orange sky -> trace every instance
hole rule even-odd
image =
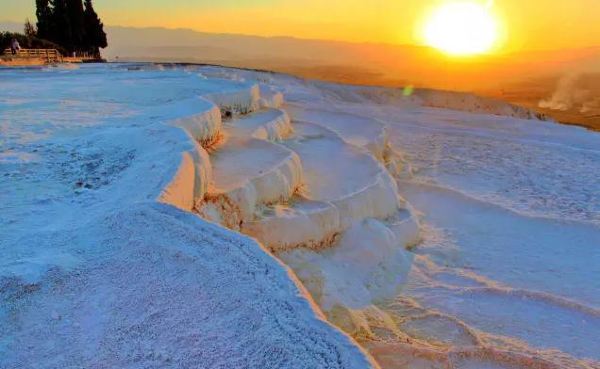
[[[159,26],[173,28],[190,28],[198,31],[251,34],[267,36],[284,35],[306,38],[329,39],[359,42],[378,42],[404,44],[423,44],[420,34],[423,21],[433,8],[450,0],[208,0],[96,0],[95,5],[106,25],[138,26]],[[497,14],[504,31],[499,51],[554,49],[600,46],[600,0],[494,0],[492,11]],[[33,17],[34,0],[2,0],[3,20],[20,21],[27,17]],[[471,0],[485,2],[489,0]]]

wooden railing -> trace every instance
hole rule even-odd
[[[11,49],[4,49],[4,56],[9,56],[23,58],[37,58],[42,59],[49,63],[63,62],[63,56],[58,50],[54,49],[21,49],[17,51],[15,55],[12,55]]]

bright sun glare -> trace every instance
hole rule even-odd
[[[487,52],[493,47],[498,37],[498,23],[491,11],[491,2],[484,4],[472,1],[454,1],[441,6],[433,12],[425,23],[424,36],[427,44],[440,50],[453,55],[472,55]]]

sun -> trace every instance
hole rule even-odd
[[[498,21],[491,11],[491,2],[484,4],[472,1],[456,1],[442,5],[433,11],[425,23],[424,32],[425,42],[430,46],[452,55],[464,56],[484,53],[491,50],[498,38]]]

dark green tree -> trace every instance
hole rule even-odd
[[[50,39],[51,34],[52,22],[52,10],[49,4],[49,0],[36,0],[36,6],[37,28],[37,37],[44,39]]]
[[[65,50],[69,54],[75,51],[85,51],[94,53],[98,57],[100,57],[100,49],[107,47],[107,39],[103,24],[94,9],[92,0],[85,0],[85,10],[82,0],[36,0],[37,32],[37,37],[61,46],[61,50]],[[26,26],[26,34],[32,34],[35,29],[29,22]]]
[[[52,8],[52,25],[49,39],[54,42],[64,47],[67,51],[71,52],[75,50],[75,48],[71,26],[71,21],[68,14],[67,1],[65,0],[51,0]]]
[[[25,36],[29,39],[32,39],[37,36],[37,32],[34,25],[31,23],[29,19],[26,19],[26,21],[24,25],[24,32]]]
[[[91,52],[100,57],[100,53],[99,49],[107,47],[107,39],[103,24],[94,9],[93,6],[92,0],[85,0],[84,20],[85,26],[86,44]]]
[[[67,16],[69,20],[71,37],[72,46],[72,50],[83,50],[87,49],[86,40],[85,33],[86,35],[83,4],[81,0],[66,0],[66,4]]]

